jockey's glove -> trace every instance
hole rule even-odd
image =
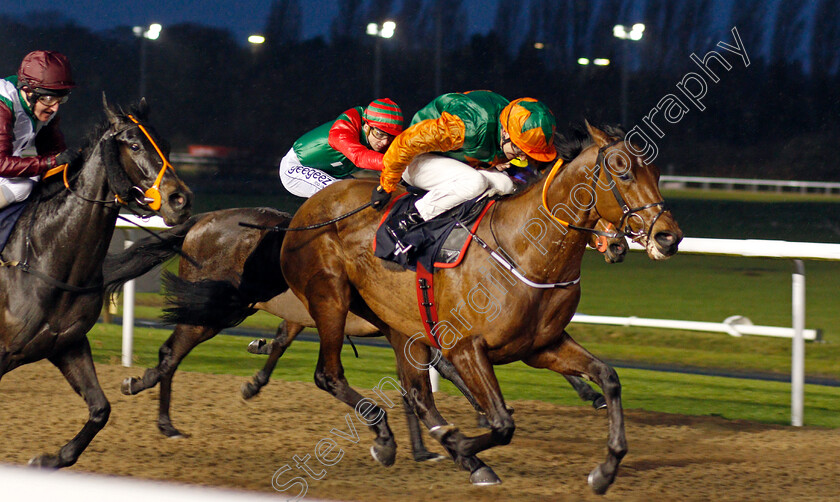
[[[81,156],[81,150],[67,149],[60,153],[55,157],[55,166],[59,166],[65,164],[69,164],[73,162]]]
[[[371,199],[370,203],[372,208],[379,210],[383,209],[391,197],[391,193],[385,191],[381,186],[377,186],[372,192]]]

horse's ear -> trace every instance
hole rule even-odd
[[[588,132],[590,136],[598,147],[602,147],[610,142],[609,136],[601,130],[596,127],[592,126],[589,122],[585,120],[585,124]]]
[[[118,123],[119,119],[112,107],[108,104],[105,92],[103,90],[102,97],[102,101],[104,110],[109,121],[112,125],[116,125]]]
[[[138,108],[138,114],[141,119],[148,119],[149,114],[150,112],[150,108],[147,101],[145,97],[141,97]]]

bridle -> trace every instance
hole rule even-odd
[[[162,204],[162,198],[159,190],[160,184],[167,168],[175,172],[174,168],[144,126],[132,115],[128,113],[127,117],[133,124],[114,130],[107,134],[107,139],[112,139],[120,134],[137,127],[152,145],[162,161],[162,166],[156,178],[151,187],[145,190],[129,181],[125,183],[131,186],[125,193],[119,194],[119,188],[111,187],[115,194],[114,201],[91,199],[79,194],[71,188],[68,177],[69,164],[64,164],[51,169],[44,174],[42,178],[45,179],[59,173],[63,173],[64,187],[74,195],[88,202],[99,204],[109,204],[114,203],[129,206],[125,199],[130,198],[128,194],[132,191],[137,192],[133,200],[140,206],[155,211],[159,210]],[[115,184],[110,178],[108,184]]]
[[[547,206],[547,194],[548,188],[556,176],[564,161],[559,159],[546,177],[543,187],[542,198],[543,207],[552,218],[565,227],[579,231],[591,233],[609,238],[629,236],[631,240],[636,241],[645,235],[651,236],[653,227],[664,212],[669,210],[665,207],[664,200],[637,207],[630,207],[626,202],[615,182],[610,171],[606,166],[606,150],[624,141],[623,139],[616,139],[599,148],[591,184],[593,191],[601,180],[601,171],[606,176],[606,184],[622,211],[622,215],[616,228],[616,232],[605,232],[592,228],[576,226],[555,216]],[[659,211],[650,224],[646,233],[644,218],[637,213],[653,207],[660,207]],[[640,223],[639,230],[634,231],[630,223],[634,218]]]
[[[133,186],[132,188],[141,193],[143,198],[141,203],[140,196],[136,197],[137,204],[144,205],[154,211],[160,210],[162,200],[159,187],[167,168],[175,172],[174,168],[163,153],[146,129],[132,114],[126,115],[144,134],[162,160],[162,166],[154,182],[150,188],[144,191],[141,187]]]
[[[162,161],[163,165],[151,187],[144,191],[129,180],[124,183],[131,186],[126,192],[134,190],[140,193],[135,199],[138,205],[157,211],[161,206],[162,200],[159,189],[160,183],[167,168],[174,169],[146,129],[133,115],[129,114],[128,118],[133,124],[114,130],[106,135],[106,139],[110,140],[120,134],[136,127],[140,129],[155,149]],[[31,246],[31,240],[27,234],[24,252],[24,257],[22,261],[15,260],[5,261],[0,255],[0,268],[17,268],[24,272],[32,274],[52,286],[72,293],[81,294],[99,293],[102,289],[102,284],[84,287],[75,286],[56,279],[45,273],[31,267],[28,262],[29,251]],[[73,195],[91,203],[106,205],[121,204],[128,207],[125,201],[126,194],[120,195],[119,189],[113,186],[120,182],[112,179],[110,173],[108,182],[111,189],[115,194],[115,200],[98,200],[85,197],[72,189],[68,178],[69,164],[64,164],[48,171],[43,178],[62,173],[64,186]],[[179,253],[193,263],[197,265],[193,259],[179,251]],[[135,223],[141,229],[155,235],[155,233]],[[119,170],[123,177],[128,178],[124,170]],[[34,217],[30,221],[29,232],[31,232]],[[137,213],[129,207],[129,211]]]

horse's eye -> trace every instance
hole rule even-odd
[[[142,148],[141,147],[138,143],[133,143],[129,145],[129,148],[133,151],[138,151]]]
[[[619,179],[623,181],[631,181],[633,178],[632,174],[628,171],[618,176]]]

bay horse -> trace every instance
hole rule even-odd
[[[29,461],[34,466],[57,468],[73,465],[98,432],[105,426],[110,414],[110,405],[98,382],[86,334],[95,323],[103,306],[103,283],[102,266],[121,206],[115,200],[136,201],[141,209],[159,214],[168,225],[180,224],[189,216],[192,194],[186,185],[179,179],[166,158],[168,149],[147,120],[149,108],[143,99],[135,112],[125,113],[109,106],[103,93],[103,106],[108,120],[93,130],[80,158],[64,169],[64,175],[51,176],[37,185],[2,251],[0,285],[0,376],[22,365],[46,358],[59,369],[75,391],[83,397],[89,409],[89,418],[79,433],[55,454],[43,454]]]
[[[204,320],[204,325],[180,323],[160,348],[158,366],[146,370],[141,378],[128,377],[121,386],[122,394],[133,395],[160,384],[157,427],[166,437],[180,437],[185,435],[173,425],[171,417],[172,381],[179,364],[194,347],[259,310],[267,312],[283,319],[272,342],[256,341],[249,345],[249,352],[270,355],[265,365],[250,381],[242,384],[241,393],[246,400],[254,397],[267,383],[279,359],[304,328],[315,327],[315,323],[298,298],[286,288],[284,279],[279,276],[279,250],[284,234],[255,228],[288,226],[291,216],[271,208],[232,208],[196,215],[183,223],[153,236],[140,239],[127,249],[107,256],[104,267],[106,288],[113,290],[174,256],[178,249],[194,261],[180,260],[178,274],[181,279],[193,282],[211,280],[232,282],[242,299],[235,308],[227,304],[224,309],[212,309],[222,317]],[[565,376],[582,400],[591,402],[595,409],[605,407],[603,396],[577,377]],[[373,325],[350,312],[345,327],[345,336],[382,336]],[[413,457],[417,460],[427,460],[433,455],[425,449],[415,415],[408,415]],[[607,262],[619,261],[627,248],[625,239],[610,239],[604,252]],[[441,374],[462,390],[473,405],[477,406],[452,367],[443,359],[437,363]]]
[[[590,234],[572,228],[590,228],[602,218],[644,246],[649,257],[657,261],[675,254],[683,233],[666,207],[658,187],[659,170],[646,162],[624,141],[586,123],[588,138],[571,142],[560,151],[566,164],[558,162],[541,184],[534,184],[519,194],[499,201],[475,232],[490,251],[494,246],[506,252],[472,250],[458,268],[434,273],[434,304],[445,317],[434,326],[434,338],[426,337],[418,313],[415,275],[373,256],[372,241],[381,213],[370,210],[319,228],[286,234],[280,258],[284,278],[314,318],[321,341],[315,376],[316,385],[355,409],[363,398],[345,379],[340,353],[347,313],[353,311],[386,334],[397,355],[398,371],[414,411],[455,460],[469,458],[486,449],[509,443],[516,429],[492,366],[520,360],[531,366],[591,379],[604,391],[609,422],[606,460],[591,471],[587,480],[594,493],[603,494],[615,480],[618,467],[627,450],[619,380],[614,369],[585,350],[565,331],[580,300],[580,266]],[[445,421],[435,407],[427,372],[431,346],[439,346],[490,420],[491,431],[470,438]],[[365,204],[376,182],[355,180],[329,186],[306,201],[294,216],[290,226],[303,227],[331,220]],[[375,436],[374,455],[387,456],[396,448],[385,411],[369,402],[362,409]],[[530,287],[527,281],[546,287]]]

